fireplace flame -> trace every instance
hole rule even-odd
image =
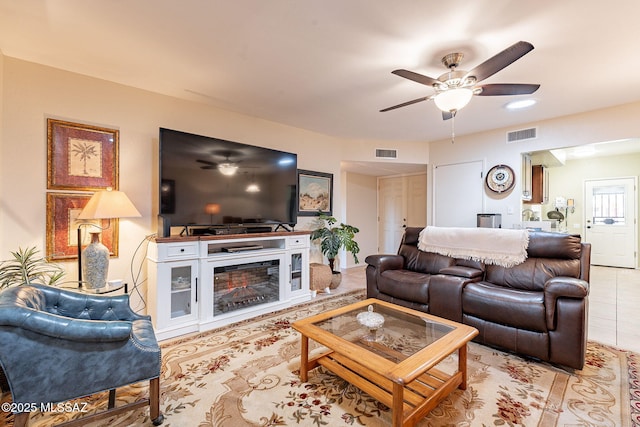
[[[233,272],[229,274],[229,278],[227,288],[228,291],[231,291],[237,288],[246,288],[248,285],[247,272]]]

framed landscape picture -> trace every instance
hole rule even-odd
[[[77,229],[82,224],[82,247],[90,243],[90,232],[101,232],[101,241],[109,250],[111,256],[115,258],[118,254],[118,233],[119,223],[117,219],[90,220],[100,227],[93,227],[86,220],[78,221],[77,217],[93,194],[50,192],[47,196],[46,206],[47,210],[46,227],[46,256],[53,260],[68,260],[77,258]]]
[[[333,174],[303,170],[298,170],[298,216],[316,216],[320,213],[328,215],[332,215],[332,198]]]
[[[47,188],[55,190],[96,190],[110,187],[118,190],[119,134],[118,129],[112,129],[63,121],[49,118],[47,122],[47,137],[48,151],[47,174]]]

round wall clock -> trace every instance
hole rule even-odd
[[[510,190],[513,186],[515,182],[515,175],[513,169],[506,165],[499,164],[493,167],[488,171],[486,178],[486,185],[492,192],[501,193]]]

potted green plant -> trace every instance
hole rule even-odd
[[[324,214],[320,214],[314,225],[315,227],[311,234],[310,239],[313,241],[319,241],[321,251],[328,259],[329,266],[334,276],[332,283],[337,282],[336,287],[340,282],[341,276],[340,272],[334,270],[334,263],[340,249],[344,249],[352,254],[354,259],[355,263],[359,263],[357,256],[360,250],[358,243],[354,240],[355,234],[359,233],[359,228],[342,223],[336,226],[337,220],[332,216]]]
[[[50,285],[54,285],[63,277],[65,273],[61,266],[54,263],[50,263],[47,259],[38,255],[38,249],[34,247],[30,247],[26,249],[19,248],[17,252],[10,252],[14,258],[0,262],[0,290],[6,288],[13,286],[18,286],[24,284],[36,283]]]

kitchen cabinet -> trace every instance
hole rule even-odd
[[[546,167],[542,165],[533,165],[531,168],[531,200],[525,200],[522,202],[529,204],[546,204],[549,198],[548,193],[549,184],[548,179],[548,172]]]

